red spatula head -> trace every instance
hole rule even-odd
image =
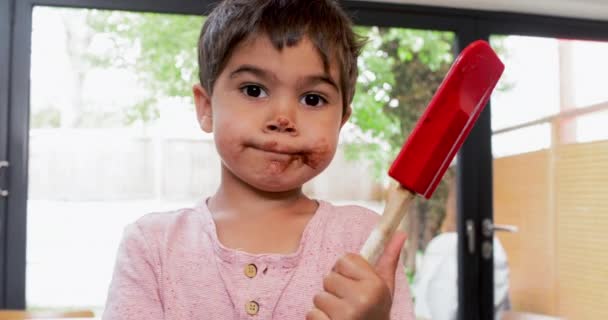
[[[451,162],[468,135],[487,102],[505,67],[486,41],[476,41],[465,48],[457,58],[448,72],[425,111],[421,117],[389,170],[389,175],[399,182],[402,186],[411,191],[423,195],[426,199],[430,198]]]

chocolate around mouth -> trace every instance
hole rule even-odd
[[[306,153],[300,149],[298,149],[291,147],[279,145],[277,141],[270,141],[272,142],[267,142],[257,146],[253,146],[263,151],[289,155],[300,155]]]
[[[283,155],[287,155],[292,157],[289,163],[299,159],[306,165],[314,169],[318,168],[319,163],[319,159],[322,158],[320,152],[310,148],[295,148],[287,146],[281,145],[275,141],[272,141],[260,144],[250,143],[245,146],[263,151]]]

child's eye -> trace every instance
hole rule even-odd
[[[241,88],[241,92],[246,95],[252,97],[256,98],[260,98],[267,97],[268,96],[265,90],[261,87],[257,85],[246,85],[242,87]]]
[[[301,103],[302,103],[309,106],[319,107],[327,103],[327,100],[325,99],[321,96],[317,94],[306,94],[306,95],[302,97]]]

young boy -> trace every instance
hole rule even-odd
[[[326,202],[311,199],[302,194],[302,185],[327,168],[336,150],[340,129],[348,119],[357,76],[357,59],[362,43],[353,33],[350,20],[333,0],[227,0],[218,4],[203,26],[199,43],[200,83],[193,87],[198,120],[203,131],[214,133],[216,148],[221,157],[221,183],[216,193],[193,208],[146,215],[127,229],[120,249],[103,319],[413,319],[411,300],[403,270],[397,266],[404,235],[400,234],[391,241],[376,266],[371,266],[357,254],[378,219],[377,214],[357,206],[336,207]]]

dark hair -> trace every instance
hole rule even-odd
[[[226,0],[219,3],[208,17],[202,28],[198,44],[199,78],[202,86],[211,94],[216,80],[228,61],[234,48],[242,41],[254,33],[267,34],[274,46],[279,50],[286,46],[295,46],[303,36],[308,36],[318,50],[323,61],[325,71],[329,72],[329,62],[335,57],[339,63],[340,83],[345,110],[350,104],[354,95],[358,71],[356,62],[365,40],[354,33],[350,19],[335,0]]]

